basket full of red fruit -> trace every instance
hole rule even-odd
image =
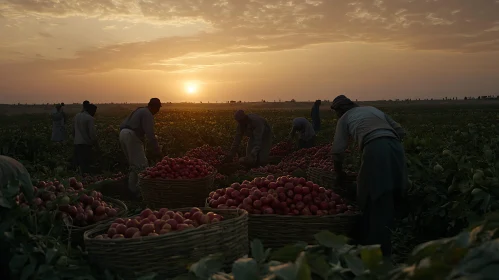
[[[153,167],[148,168],[140,174],[139,185],[144,200],[149,206],[158,208],[162,207],[177,208],[183,207],[202,206],[207,195],[213,188],[214,179],[217,173],[214,167],[199,159],[186,157],[178,158],[173,158],[165,157]]]
[[[103,223],[109,222],[118,217],[126,215],[127,209],[126,205],[121,201],[103,196],[101,192],[85,189],[82,183],[77,181],[76,178],[71,178],[65,183],[56,180],[52,181],[40,181],[34,188],[35,197],[31,203],[25,201],[24,194],[19,194],[19,201],[20,205],[32,205],[36,211],[53,211],[64,221],[65,225],[64,229],[67,236],[74,243],[81,243],[83,240],[83,232]]]
[[[224,262],[228,265],[232,264],[235,260],[248,254],[248,213],[240,208],[236,210],[200,208],[183,208],[172,210],[162,208],[157,211],[146,209],[138,215],[123,219],[117,219],[110,225],[99,227],[86,232],[84,236],[86,249],[90,258],[102,267],[113,271],[128,279],[136,279],[134,274],[156,273],[162,277],[174,277],[187,272],[188,266],[211,254],[223,253]]]
[[[356,181],[357,174],[352,172],[347,172],[344,180],[344,184],[340,185],[336,184],[336,175],[333,164],[332,160],[321,160],[321,161],[311,164],[307,171],[307,175],[308,179],[328,189],[331,189],[336,192],[336,193],[349,199],[353,199],[355,197],[355,193],[356,189],[351,187],[352,183]]]
[[[356,210],[354,206],[348,205],[346,201],[337,194],[303,178],[285,176],[275,179],[272,175],[265,177],[233,184],[228,188],[218,189],[209,194],[207,205],[212,208],[221,209],[245,209],[249,214],[249,236],[250,240],[257,238],[261,240],[266,247],[276,248],[302,241],[310,243],[316,242],[314,236],[319,231],[328,230],[334,233],[347,235],[351,233],[360,218],[360,212]]]

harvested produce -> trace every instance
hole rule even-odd
[[[189,179],[202,178],[207,176],[214,172],[215,168],[201,159],[187,157],[175,158],[165,157],[153,167],[149,167],[140,175],[148,179],[152,178],[175,179]]]
[[[214,147],[207,145],[203,145],[203,146],[192,149],[188,151],[185,155],[186,156],[191,158],[200,159],[213,166],[217,166],[221,165],[223,159],[226,154],[222,148],[221,146]]]
[[[21,207],[26,207],[33,206],[36,210],[43,211],[43,210],[54,211],[58,210],[62,212],[62,218],[66,217],[71,219],[74,226],[85,226],[117,216],[120,209],[109,204],[102,199],[102,193],[95,191],[85,191],[82,183],[77,181],[76,178],[70,178],[67,189],[60,181],[40,181],[34,188],[35,197],[32,202],[26,201],[23,193],[20,193],[16,200]]]
[[[293,149],[293,145],[292,143],[287,141],[283,141],[275,145],[271,148],[270,155],[273,156],[285,156],[289,154]]]
[[[337,194],[303,178],[283,176],[276,179],[271,175],[268,176],[256,178],[251,181],[244,181],[240,184],[235,182],[228,188],[217,189],[209,194],[208,203],[210,207],[222,209],[234,209],[239,208],[244,209],[251,214],[268,214],[291,215],[295,216],[302,215],[333,215],[342,213],[351,214],[356,210],[353,206],[347,205],[346,201]]]
[[[175,212],[166,208],[162,208],[154,211],[148,208],[143,210],[140,215],[130,218],[118,218],[112,223],[106,233],[95,237],[97,239],[109,239],[132,238],[138,238],[146,236],[156,236],[198,227],[205,224],[211,224],[219,222],[223,220],[224,216],[211,212],[203,213],[201,209],[195,207],[186,212]]]

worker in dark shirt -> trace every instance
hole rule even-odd
[[[312,120],[313,128],[316,133],[319,132],[319,131],[321,127],[320,110],[321,100],[316,100],[312,108],[311,112],[311,116]]]
[[[138,182],[138,173],[148,167],[148,161],[145,152],[144,144],[145,140],[145,136],[148,138],[149,144],[154,150],[155,156],[160,159],[161,155],[161,151],[154,132],[154,115],[160,111],[161,106],[161,101],[157,98],[152,98],[146,107],[141,107],[132,112],[123,122],[120,127],[120,133],[119,137],[120,143],[128,161],[130,170],[129,179],[129,190],[138,195],[138,190],[137,186]]]
[[[361,231],[364,235],[361,240],[364,245],[380,244],[384,256],[391,256],[391,230],[393,226],[395,215],[404,196],[408,177],[404,149],[401,141],[405,135],[404,129],[388,115],[374,107],[368,106],[359,106],[342,94],[334,99],[331,109],[335,111],[339,117],[336,128],[332,150],[335,171],[338,177],[338,183],[341,184],[344,173],[342,169],[343,158],[349,142],[349,137],[353,137],[360,147],[362,154],[362,161],[357,180],[357,202],[364,215],[363,220],[363,227]]]

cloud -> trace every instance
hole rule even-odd
[[[38,62],[39,67],[75,73],[106,72],[115,69],[156,69],[156,62],[196,53],[213,54],[232,54],[254,52],[267,52],[300,48],[312,44],[343,42],[389,43],[398,48],[425,50],[436,50],[465,53],[499,51],[499,1],[491,0],[472,1],[468,0],[440,0],[426,1],[404,0],[352,0],[348,1],[316,0],[215,0],[211,1],[193,0],[68,0],[64,1],[54,0],[5,0],[3,16],[34,15],[48,17],[82,16],[160,22],[164,23],[202,21],[209,23],[215,31],[201,33],[192,37],[173,37],[144,42],[121,44],[80,51],[75,54],[75,58]]]
[[[51,38],[53,37],[50,33],[46,32],[39,32],[38,34],[42,37],[47,38]]]

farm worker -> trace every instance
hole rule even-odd
[[[148,167],[148,161],[146,157],[144,146],[145,141],[144,136],[147,136],[150,145],[153,147],[156,157],[161,158],[161,151],[154,132],[154,115],[159,112],[161,107],[162,107],[161,102],[158,98],[152,98],[146,107],[139,107],[128,116],[123,122],[120,127],[120,131],[119,140],[128,162],[130,170],[128,185],[130,191],[139,196],[137,187],[138,181],[138,173]]]
[[[94,117],[97,109],[97,106],[93,104],[89,104],[86,106],[86,110],[77,114],[74,119],[74,128],[73,132],[74,140],[74,150],[75,164],[79,167],[82,174],[90,174],[90,170],[92,151],[92,146],[98,146],[96,131],[95,126],[95,121]]]
[[[376,108],[370,106],[360,107],[345,96],[341,95],[334,99],[331,108],[337,113],[338,119],[332,150],[335,171],[338,177],[337,183],[341,184],[345,174],[342,170],[343,157],[348,145],[349,136],[353,137],[358,144],[362,153],[361,165],[357,180],[357,195],[358,205],[364,214],[361,233],[365,234],[361,241],[365,244],[380,244],[384,255],[391,256],[391,230],[394,221],[394,217],[400,202],[404,196],[408,178],[405,159],[404,149],[401,141],[405,135],[404,129],[389,116]]]
[[[313,106],[311,111],[311,115],[313,126],[313,128],[315,132],[319,132],[321,126],[320,111],[321,100],[316,100]]]
[[[316,138],[314,129],[312,125],[306,118],[300,117],[299,118],[295,118],[293,121],[293,125],[292,130],[289,135],[289,139],[291,139],[295,136],[296,132],[300,132],[300,136],[298,144],[299,149],[313,147],[315,143],[315,138]]]
[[[63,142],[65,139],[65,124],[66,116],[62,108],[62,104],[57,104],[51,115],[53,124],[52,131],[51,141],[56,142]]]
[[[246,150],[246,157],[240,159],[240,162],[249,167],[254,167],[268,164],[267,163],[269,158],[271,148],[273,135],[271,127],[265,119],[255,114],[245,114],[244,110],[240,110],[235,113],[234,118],[238,123],[236,134],[228,156],[225,160],[229,161],[233,159],[239,148],[243,135],[245,135],[249,137]]]
[[[86,109],[86,107],[91,103],[87,100],[86,99],[83,103],[82,111],[83,113]]]

